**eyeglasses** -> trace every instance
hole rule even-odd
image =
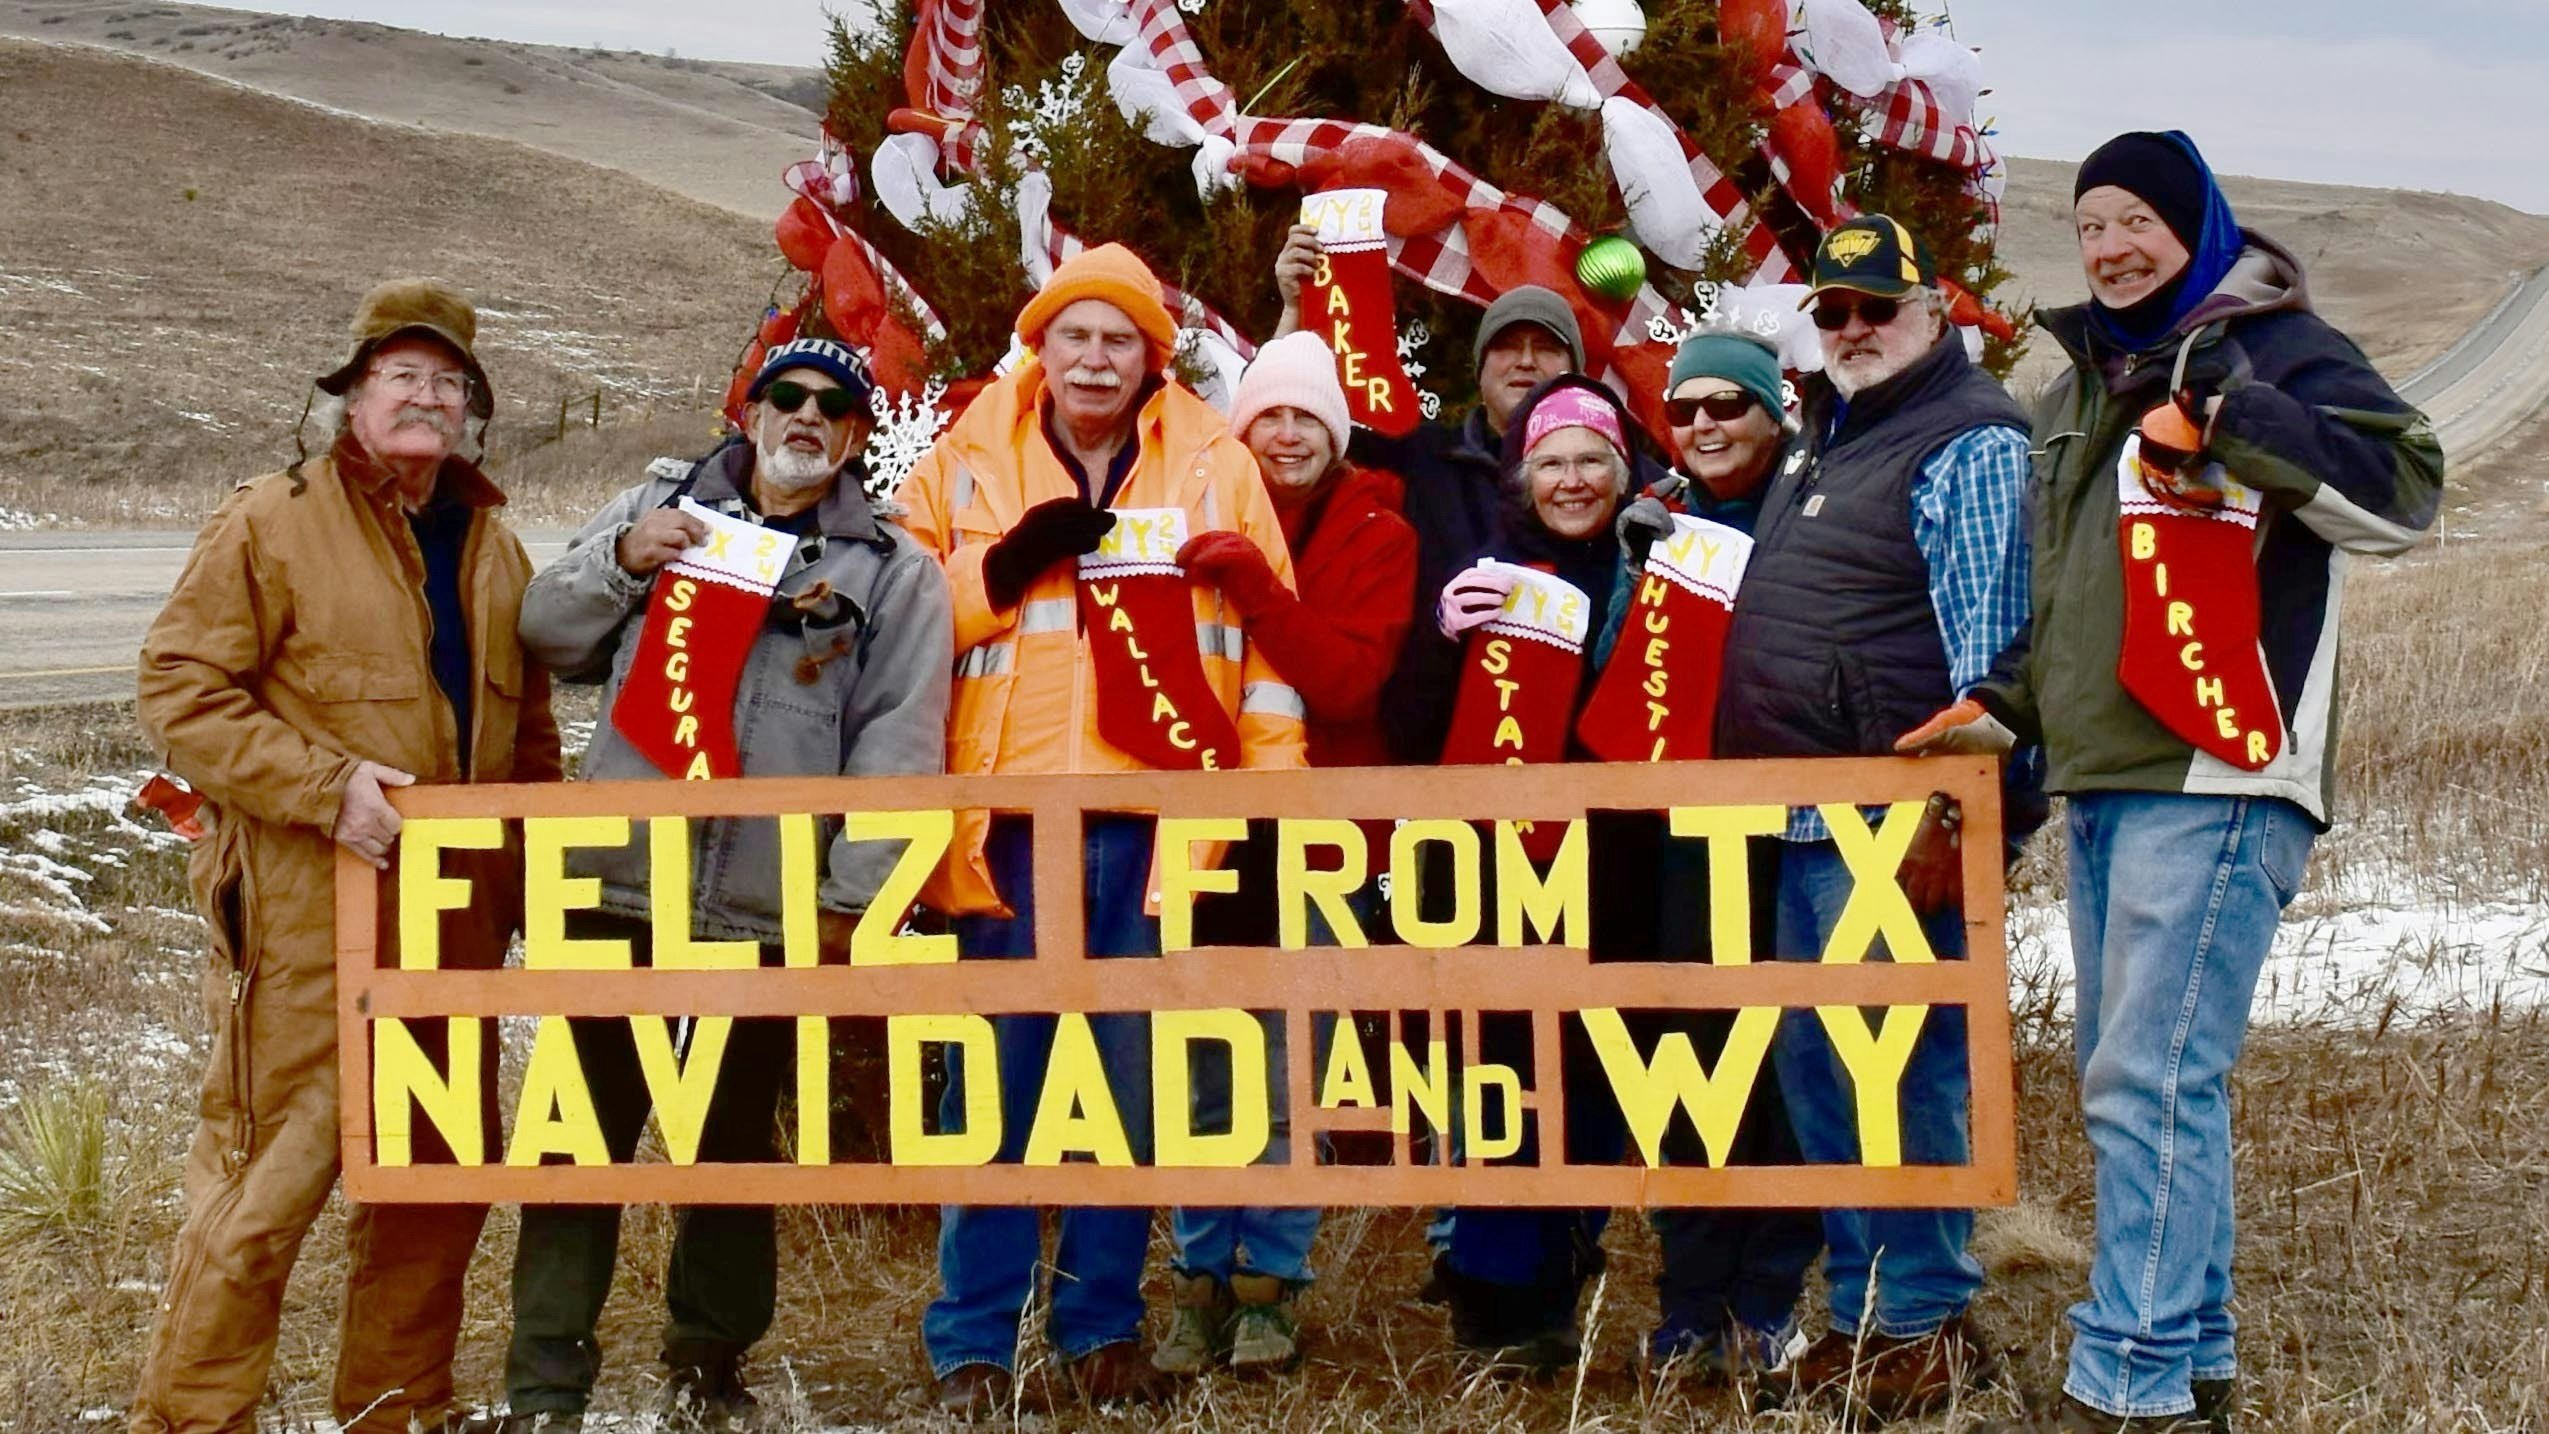
[[[821,416],[828,421],[839,421],[861,410],[863,405],[859,395],[846,388],[836,387],[817,390],[792,381],[783,380],[771,383],[762,397],[775,411],[787,414],[798,413],[809,397],[813,399]]]
[[[436,404],[448,407],[459,402],[469,393],[469,379],[465,373],[448,370],[437,371],[402,367],[372,370],[369,380],[396,397],[412,398],[429,392]]]
[[[1854,311],[1872,327],[1882,327],[1892,322],[1898,315],[1902,306],[1899,299],[1873,296],[1861,296],[1855,300],[1839,299],[1819,301],[1812,310],[1813,323],[1820,330],[1833,333],[1846,327]]]
[[[1526,473],[1535,478],[1560,478],[1569,474],[1610,479],[1618,472],[1616,456],[1607,450],[1603,452],[1572,455],[1549,454],[1529,459],[1525,465]]]
[[[1670,424],[1677,427],[1689,427],[1703,411],[1712,421],[1722,424],[1733,422],[1743,417],[1759,400],[1751,393],[1738,389],[1689,398],[1668,398],[1665,402],[1665,412]]]

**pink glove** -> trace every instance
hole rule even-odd
[[[1518,580],[1509,572],[1483,567],[1472,567],[1456,575],[1443,589],[1438,604],[1438,629],[1448,638],[1458,638],[1466,632],[1491,620],[1500,613]]]

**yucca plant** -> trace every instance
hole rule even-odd
[[[102,1083],[81,1079],[36,1088],[0,1118],[0,1252],[17,1253],[38,1250],[91,1251],[111,1242],[175,1186],[175,1171],[153,1140],[135,1138],[110,1120],[110,1096]]]

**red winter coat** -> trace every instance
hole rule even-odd
[[[1274,668],[1298,691],[1307,709],[1308,762],[1312,767],[1386,765],[1392,761],[1377,718],[1379,692],[1395,665],[1414,611],[1417,537],[1402,513],[1402,484],[1395,474],[1348,465],[1328,493],[1314,501],[1307,537],[1287,526],[1299,599],[1252,621],[1248,636]]]

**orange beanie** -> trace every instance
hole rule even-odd
[[[1148,341],[1153,370],[1163,369],[1175,347],[1177,325],[1165,305],[1162,285],[1137,255],[1118,242],[1085,250],[1057,267],[1041,291],[1022,308],[1015,329],[1029,347],[1040,347],[1045,329],[1060,311],[1079,300],[1096,299],[1111,304],[1127,315]]]

